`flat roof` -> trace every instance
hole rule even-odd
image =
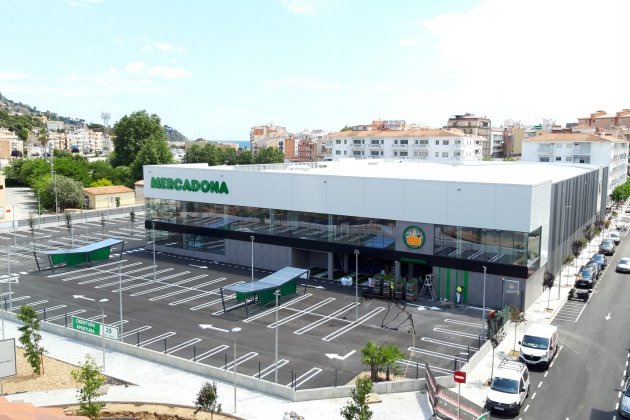
[[[297,163],[224,166],[201,166],[197,164],[155,165],[161,167],[206,169],[216,171],[255,172],[281,173],[295,175],[312,175],[340,177],[351,177],[430,181],[460,182],[517,185],[537,185],[550,181],[554,183],[575,177],[598,169],[598,166],[584,164],[501,161],[478,161],[436,162],[421,160],[410,160],[354,159],[350,158],[332,161]]]

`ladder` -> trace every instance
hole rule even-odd
[[[419,296],[423,296],[425,292],[425,290],[428,290],[432,299],[433,300],[437,300],[437,297],[434,288],[433,284],[434,274],[426,274],[425,277]]]

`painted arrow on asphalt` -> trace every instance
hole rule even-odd
[[[347,358],[356,352],[356,350],[352,350],[344,356],[340,356],[337,354],[332,354],[326,353],[325,355],[332,360],[333,359],[345,360]]]
[[[207,269],[209,267],[207,266],[203,266],[191,264],[188,265],[194,267],[195,267],[203,269]]]
[[[82,299],[91,301],[95,301],[95,299],[86,297],[82,295],[73,295],[73,298],[78,299]]]
[[[312,288],[321,289],[325,289],[325,287],[324,286],[314,285],[301,284],[301,286],[309,287]]]
[[[610,320],[611,318],[611,313],[609,313],[605,316],[605,320]]]
[[[225,332],[229,332],[229,330],[224,329],[216,327],[214,327],[210,324],[199,324],[199,326],[203,329],[211,329],[220,331]]]

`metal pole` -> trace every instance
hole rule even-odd
[[[12,300],[11,281],[11,277],[10,256],[10,246],[11,245],[7,246],[7,263],[8,275],[9,295],[9,311],[12,312]]]
[[[1,304],[2,297],[3,295],[1,285],[0,286],[0,314],[2,325],[2,337],[3,341],[5,338],[5,334],[4,315],[4,311]]]
[[[104,332],[105,324],[105,319],[104,310],[102,304],[102,303],[99,299],[99,305],[101,310],[102,320],[101,324],[102,346],[102,364],[103,368],[102,370],[104,373],[105,369],[105,336]]]
[[[486,324],[485,320],[486,314],[486,273],[487,269],[486,266],[483,266],[483,295],[482,302],[483,300],[482,306],[483,304],[482,315],[482,329],[484,337],[484,341],[485,340],[486,334]]]
[[[279,309],[278,304],[279,300],[280,290],[277,289],[274,293],[276,298],[276,308],[275,335],[275,383],[279,382],[278,381],[278,331],[279,327],[278,320],[278,311]]]
[[[119,264],[118,277],[119,275],[119,291],[120,313],[120,333],[119,340],[124,343],[123,334],[123,310],[122,289],[122,281],[121,272],[122,260]]]
[[[355,256],[355,309],[355,322],[358,322],[359,316],[359,311],[358,307],[359,303],[358,298],[358,260],[359,250],[354,250]]]
[[[155,230],[155,222],[152,222],[152,232],[153,252],[153,279],[155,283],[156,281],[156,257]]]
[[[461,383],[458,383],[458,391],[457,408],[457,419],[460,419],[460,403],[461,387]]]
[[[254,240],[256,238],[252,235],[250,236],[251,242],[251,281],[253,285],[254,279]]]
[[[40,198],[39,189],[37,192],[38,208],[38,212],[39,226],[41,229],[41,209]]]
[[[16,235],[15,216],[15,210],[14,205],[11,205],[12,209],[12,220],[13,230],[14,246],[16,249],[17,251]]]
[[[234,413],[236,413],[237,409],[237,393],[236,376],[237,364],[236,366],[237,348],[237,336],[236,334],[242,329],[239,327],[235,327],[230,331],[235,334],[234,335],[234,356],[233,377],[234,399]]]

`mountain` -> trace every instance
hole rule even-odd
[[[188,141],[187,137],[182,134],[175,129],[167,125],[164,125],[164,130],[166,135],[169,142],[184,142]]]

